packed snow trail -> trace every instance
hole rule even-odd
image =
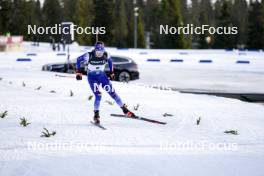
[[[118,107],[103,103],[102,118],[103,123],[107,126],[108,130],[98,130],[89,124],[92,114],[92,101],[88,101],[87,97],[90,93],[85,81],[79,83],[71,79],[55,78],[54,73],[36,72],[28,72],[14,73],[10,72],[0,83],[1,110],[8,110],[8,117],[1,119],[0,148],[1,155],[0,175],[77,175],[144,175],[148,174],[155,175],[169,175],[173,174],[188,175],[257,175],[263,175],[262,164],[264,160],[263,149],[263,119],[264,108],[260,105],[246,103],[235,100],[208,96],[182,94],[171,91],[164,91],[114,83],[117,90],[131,105],[141,102],[138,113],[149,114],[157,119],[165,118],[168,123],[165,127],[133,121],[129,119],[117,119],[109,117],[111,112],[121,113]],[[198,143],[202,142],[209,143],[238,143],[237,149],[232,147],[230,151],[210,149],[175,147],[175,144],[184,143]],[[43,127],[57,131],[56,136],[47,139],[39,137]],[[26,117],[32,124],[26,128],[20,127],[18,123],[21,116]],[[239,130],[239,136],[225,135],[223,131],[230,128]],[[163,112],[173,113],[173,117],[162,117]],[[196,126],[195,121],[198,116],[202,117],[201,124]],[[42,147],[46,144],[56,144],[57,148]],[[63,150],[57,146],[65,144],[70,144]],[[42,85],[43,89],[37,90],[33,89],[38,85]],[[74,97],[69,97],[69,90],[74,91]],[[105,93],[103,96],[104,100],[111,98]],[[79,144],[84,144],[85,148],[78,148]],[[39,147],[34,148],[34,144],[39,144]],[[26,87],[21,86],[24,80]],[[138,91],[142,92],[134,97]],[[49,92],[54,89],[56,93]],[[39,79],[36,84],[35,79]],[[24,78],[28,78],[26,82]]]
[[[4,57],[0,59],[0,112],[8,111],[8,116],[0,120],[0,176],[13,175],[142,175],[218,175],[262,176],[264,172],[263,166],[264,158],[264,122],[263,118],[264,110],[264,105],[242,102],[237,100],[204,95],[183,94],[173,91],[160,90],[138,86],[133,83],[126,84],[114,82],[113,84],[116,90],[125,102],[131,109],[139,103],[136,115],[145,116],[161,121],[166,121],[167,125],[158,125],[135,120],[111,117],[110,114],[118,114],[122,112],[116,104],[111,105],[112,100],[107,93],[103,92],[101,120],[107,130],[101,130],[90,124],[93,114],[93,99],[89,100],[92,93],[84,76],[83,81],[78,82],[73,78],[55,76],[57,73],[40,72],[41,65],[53,60],[49,58],[39,58],[30,63],[16,63],[14,53],[12,58]],[[40,137],[44,127],[51,131],[56,131],[56,135],[49,138]],[[22,127],[18,124],[24,116],[31,124],[27,127]],[[238,130],[238,135],[225,134],[224,130]],[[172,116],[163,117],[164,113],[174,114]],[[196,125],[196,120],[201,117],[200,125]],[[53,61],[64,60],[60,58]]]

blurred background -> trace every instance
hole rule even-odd
[[[91,50],[97,39],[105,43],[115,65],[115,73],[117,81],[127,82],[133,80],[133,83],[157,87],[161,86],[185,93],[203,93],[237,98],[248,101],[264,101],[264,1],[250,0],[0,0],[0,52],[0,59],[2,74],[6,74],[6,69],[19,67],[29,69],[67,73],[75,73],[76,58],[86,52]],[[238,35],[211,35],[207,33],[200,35],[177,35],[173,34],[165,35],[160,35],[160,25],[167,25],[171,27],[185,26],[189,24],[199,27],[203,25],[209,25],[213,27],[238,27]],[[90,27],[105,27],[106,34],[97,35],[77,34],[73,35],[28,34],[28,25],[42,27],[52,27],[56,25],[73,24],[83,28]],[[83,65],[83,73],[86,74],[87,65]]]
[[[120,48],[156,48],[179,49],[219,49],[240,48],[257,49],[264,48],[264,1],[256,0],[157,0],[0,0],[0,35],[8,36],[21,35],[24,41],[51,42],[61,42],[61,35],[28,35],[27,25],[48,26],[52,26],[67,21],[82,27],[93,26],[102,26],[106,27],[107,35],[99,35],[99,39],[105,42],[108,46],[112,46]],[[238,35],[211,35],[207,34],[201,35],[159,35],[159,26],[162,24],[167,24],[173,26],[179,26],[189,24],[196,26],[207,24],[211,26],[237,26],[239,30]],[[93,45],[96,39],[94,35],[76,35],[75,40],[81,45]],[[135,44],[135,36],[137,41]]]

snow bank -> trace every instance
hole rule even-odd
[[[264,160],[264,123],[263,119],[264,105],[247,103],[236,100],[203,95],[182,94],[174,91],[158,90],[138,85],[133,82],[126,84],[114,82],[114,88],[131,109],[139,103],[139,108],[135,113],[154,119],[168,122],[165,126],[129,119],[122,119],[114,117],[110,117],[109,113],[122,113],[117,104],[111,105],[105,102],[111,100],[107,93],[103,93],[101,116],[103,125],[108,129],[104,131],[91,125],[89,121],[93,115],[93,99],[89,102],[88,97],[92,94],[84,76],[84,81],[77,82],[74,78],[54,76],[58,73],[41,72],[39,68],[45,63],[53,61],[63,61],[65,58],[46,53],[38,54],[37,57],[31,57],[33,62],[17,63],[15,59],[19,57],[25,57],[25,52],[16,55],[3,53],[0,57],[0,97],[1,101],[0,112],[8,110],[8,116],[0,120],[0,175],[176,175],[250,175],[263,175],[264,171],[262,164]],[[44,127],[50,130],[54,130],[58,133],[50,138],[40,138],[41,132]],[[25,128],[20,126],[19,121],[24,116],[31,124]],[[237,130],[239,135],[224,134],[224,130]],[[196,125],[198,117],[201,117],[200,125]],[[164,117],[164,112],[174,115]],[[70,96],[71,90],[75,96]]]

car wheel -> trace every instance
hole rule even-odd
[[[47,72],[48,71],[52,71],[52,67],[53,66],[49,65],[47,66],[46,67]]]
[[[121,71],[118,76],[118,81],[123,82],[129,82],[131,80],[131,76],[130,76],[129,72],[125,71]]]

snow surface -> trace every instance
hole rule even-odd
[[[217,92],[232,93],[264,93],[264,54],[263,50],[257,51],[242,51],[236,50],[232,51],[220,50],[159,50],[133,49],[123,49],[109,48],[107,49],[111,54],[128,56],[134,59],[139,64],[140,78],[142,79],[132,82],[136,84],[142,84],[155,86],[156,84],[183,90],[193,90]],[[34,47],[30,46],[30,43],[26,43],[25,48],[27,53],[34,53],[38,52],[40,58],[45,58],[46,62],[51,63],[55,61],[52,58],[56,57],[56,52],[47,53],[47,47],[49,50],[49,44],[41,44],[41,47]],[[83,46],[82,47],[75,45],[70,46],[71,56],[71,60],[75,60],[79,55],[92,48]],[[147,59],[159,59],[162,61],[154,64],[146,61]],[[171,63],[170,59],[182,59],[184,63]],[[251,64],[236,64],[237,60],[242,61],[249,61]],[[199,63],[200,60],[212,60],[214,63]],[[64,62],[65,60],[65,56],[59,56]]]
[[[117,104],[111,105],[105,101],[113,101],[104,91],[101,106],[102,123],[108,130],[102,130],[90,124],[90,120],[93,115],[93,99],[89,102],[88,97],[92,94],[85,78],[78,82],[74,79],[74,75],[62,74],[70,77],[56,77],[56,73],[44,72],[40,71],[41,66],[46,63],[65,61],[65,56],[58,56],[53,52],[42,52],[48,49],[48,45],[39,48],[38,56],[31,57],[33,62],[16,62],[17,57],[26,57],[26,53],[0,53],[0,101],[0,113],[8,109],[8,116],[0,121],[0,175],[25,175],[29,176],[38,175],[155,175],[185,175],[190,176],[219,175],[260,176],[264,175],[263,165],[264,161],[264,106],[260,104],[253,104],[231,99],[205,95],[182,94],[174,91],[153,89],[136,83],[153,84],[158,82],[145,82],[147,73],[154,70],[157,76],[167,69],[176,70],[167,63],[147,63],[141,59],[138,50],[122,51],[112,50],[120,54],[135,55],[140,68],[144,68],[141,72],[142,79],[128,84],[114,82],[114,87],[123,100],[128,104],[130,109],[139,104],[138,114],[154,119],[167,122],[167,125],[159,125],[131,119],[122,119],[115,117],[110,117],[109,113],[122,113]],[[51,131],[58,132],[55,136],[48,138],[39,137],[44,127]],[[31,124],[25,128],[20,126],[19,121],[24,116]],[[261,63],[249,68],[249,72],[261,72]],[[240,135],[225,134],[224,130],[236,129]],[[176,72],[168,78],[166,83],[175,83]],[[157,55],[164,56],[164,51],[143,50]],[[255,58],[264,56],[261,52],[253,55]],[[251,88],[258,91],[254,81],[252,81]],[[239,72],[244,69],[234,67],[233,72]],[[174,116],[162,117],[163,113],[170,113]],[[215,54],[205,51],[206,58]],[[76,53],[72,53],[72,58],[80,52],[76,46]],[[154,64],[167,65],[158,69]],[[201,117],[200,125],[196,126],[196,120]],[[216,51],[221,55],[226,56],[223,51]],[[207,69],[213,71],[218,70],[211,67]],[[262,79],[259,73],[255,79]],[[199,71],[203,73],[203,68],[199,66]],[[70,97],[70,91],[74,92],[74,96]],[[182,74],[187,70],[182,68]],[[231,75],[232,68],[228,67]],[[50,93],[53,89],[57,93]],[[35,89],[41,86],[40,90]]]
[[[264,52],[255,52],[237,51],[229,52],[222,50],[187,50],[183,51],[179,50],[173,50],[155,51],[149,50],[142,55],[138,50],[137,52],[133,51],[113,51],[114,53],[118,53],[129,56],[139,63],[140,75],[141,79],[135,82],[152,85],[159,84],[178,89],[207,91],[216,92],[243,93],[264,93]],[[152,63],[146,62],[147,59],[160,59],[162,62]],[[184,63],[174,63],[169,61],[172,59],[182,59]],[[249,64],[235,64],[238,60],[251,62]],[[200,60],[212,60],[212,63],[199,63]]]

